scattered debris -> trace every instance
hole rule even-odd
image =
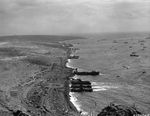
[[[144,40],[138,40],[138,43],[144,43],[146,41]]]
[[[129,48],[132,48],[132,46],[129,46]]]
[[[133,107],[128,107],[123,105],[119,105],[111,104],[110,105],[106,107],[103,109],[102,110],[97,116],[130,116],[141,115],[142,113],[141,112],[137,110],[135,106]]]
[[[125,65],[121,66],[126,69],[129,69],[131,67],[129,66],[123,66]]]
[[[145,39],[150,39],[150,37],[146,37]]]

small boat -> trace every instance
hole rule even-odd
[[[132,57],[139,57],[139,55],[135,52],[133,52],[129,55]]]

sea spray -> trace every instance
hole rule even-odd
[[[81,114],[83,116],[88,116],[88,112],[83,111],[83,109],[81,109],[81,105],[76,96],[76,93],[72,92],[69,92],[70,98],[70,100],[76,108]],[[70,68],[75,68],[71,66],[71,59],[68,59],[68,63],[67,61],[66,66]],[[79,77],[75,75],[76,76],[71,77],[75,79]]]

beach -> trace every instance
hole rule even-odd
[[[70,48],[71,44],[67,44],[64,42],[59,40],[54,42],[47,39],[46,38],[46,42],[28,41],[24,37],[24,40],[10,41],[7,40],[7,42],[1,44],[0,49],[0,61],[1,65],[0,70],[1,70],[0,79],[1,79],[0,84],[1,95],[0,100],[1,100],[0,107],[1,114],[5,112],[5,114],[10,115],[14,115],[14,113],[18,111],[25,114],[29,116],[38,116],[36,115],[45,116],[80,116],[80,114],[74,105],[70,100],[69,89],[69,78],[73,76],[72,71],[73,69],[66,67],[66,64],[71,53],[71,49]]]

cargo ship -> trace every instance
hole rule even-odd
[[[83,81],[80,79],[74,79],[72,80],[71,81],[71,87],[70,91],[73,92],[92,92],[93,90],[90,82],[88,81]]]

